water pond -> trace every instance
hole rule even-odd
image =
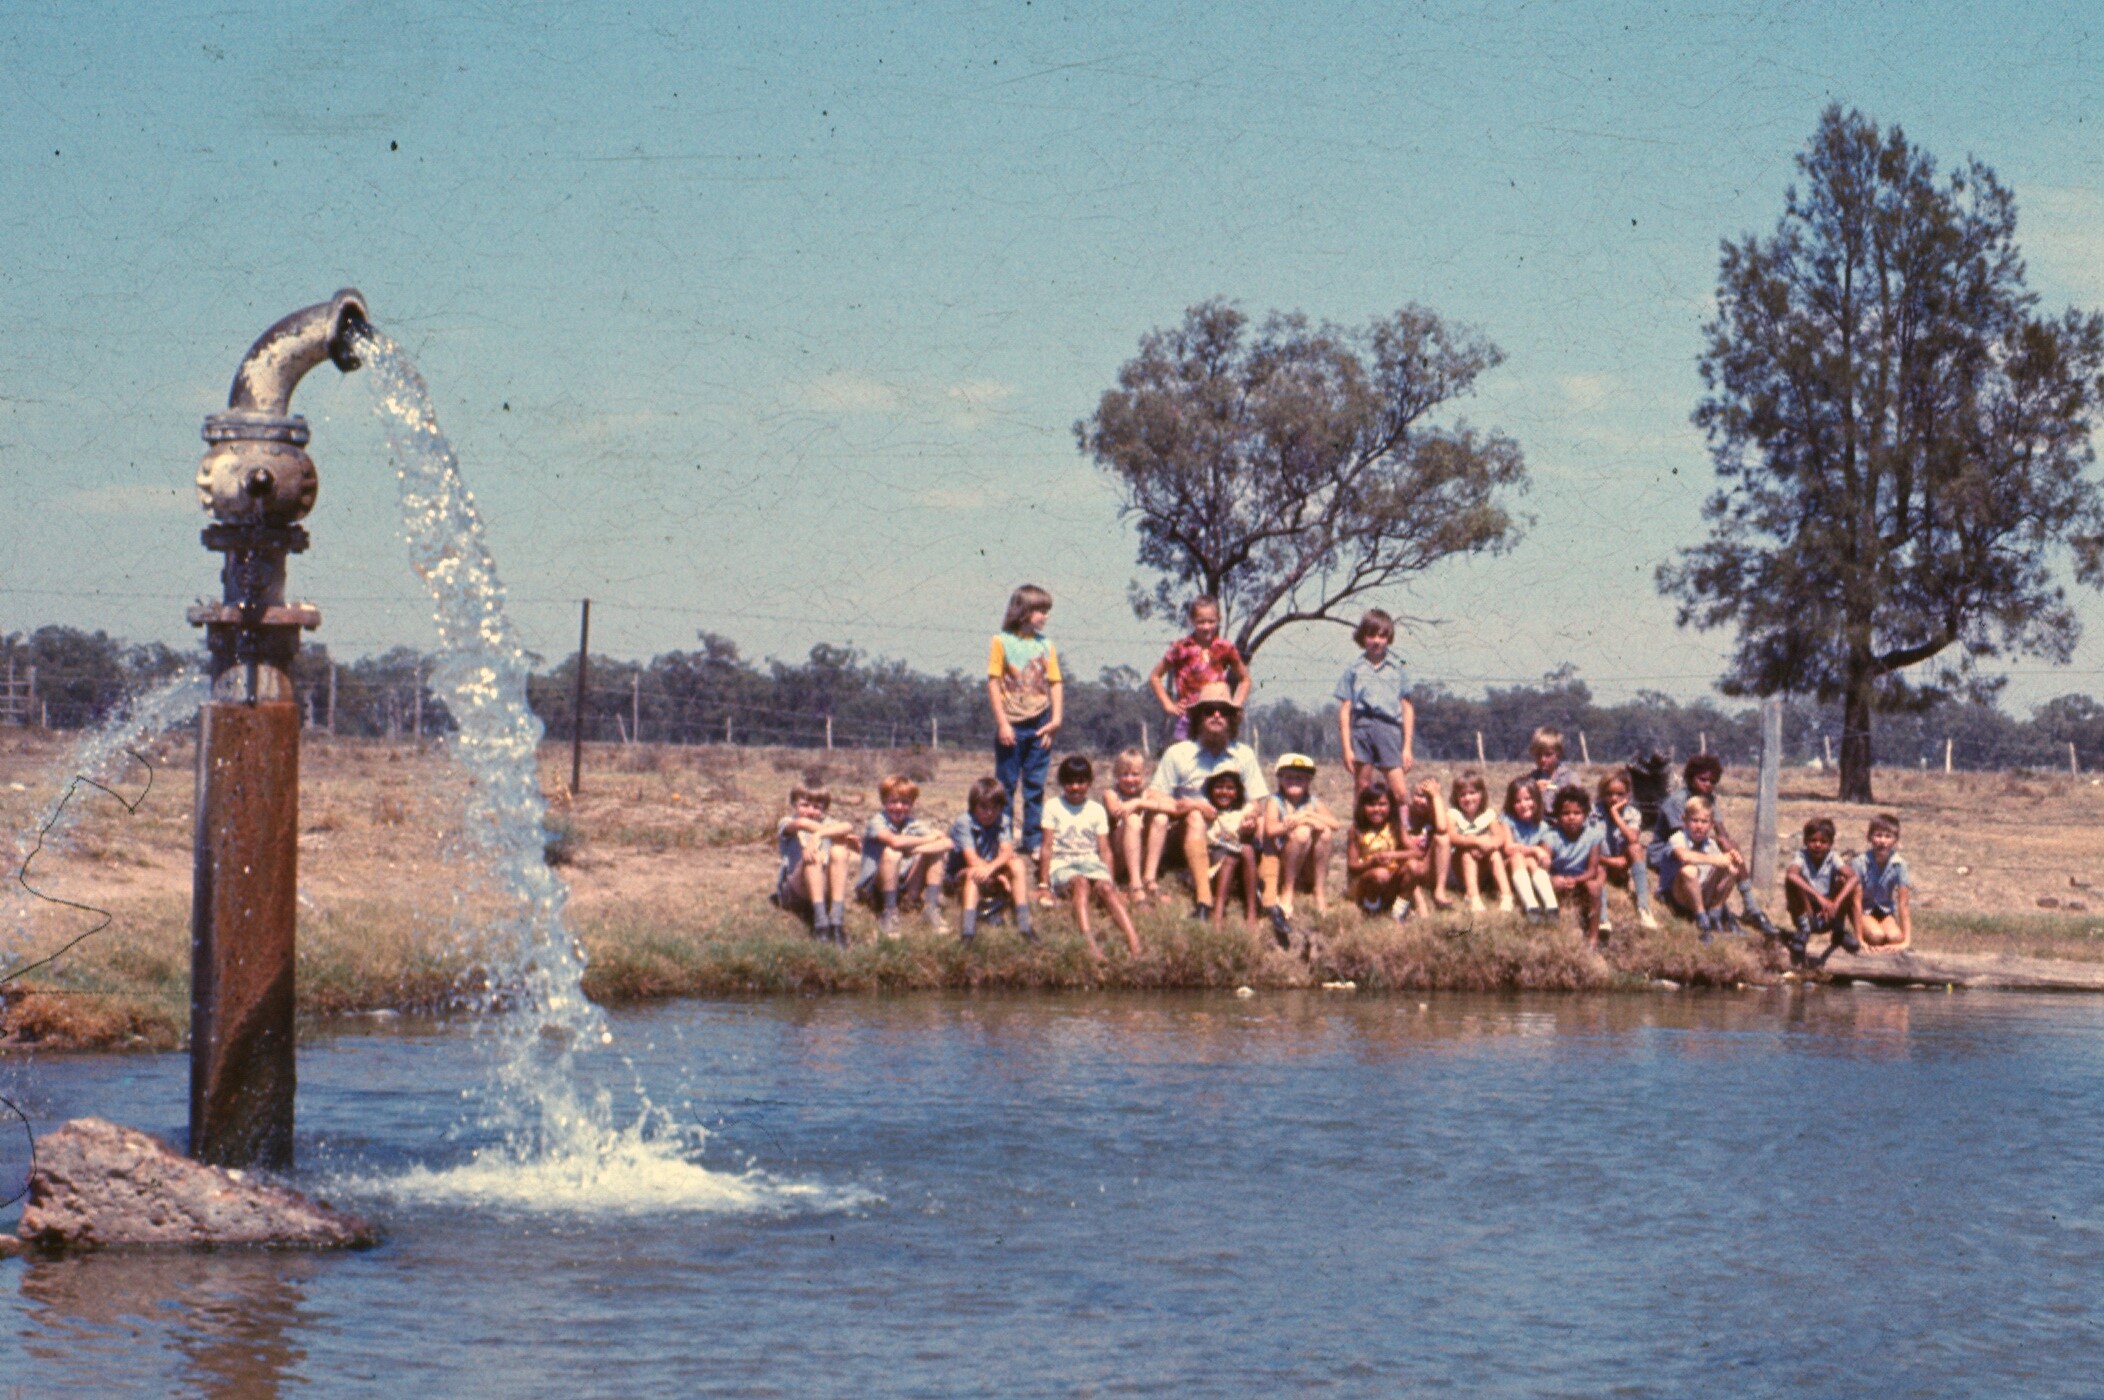
[[[1795,989],[1771,992],[1541,997],[937,997],[669,1003],[612,1015],[617,1052],[588,1058],[618,1104],[637,1093],[706,1135],[577,1177],[480,1164],[463,1097],[485,1076],[485,1051],[466,1027],[395,1024],[317,1038],[301,1052],[302,1185],[384,1221],[386,1243],[354,1256],[221,1253],[0,1263],[0,1355],[17,1394],[957,1395],[1284,1394],[2097,1393],[2104,1360],[2104,1002],[2070,997]],[[0,1065],[0,1087],[42,1126],[91,1112],[180,1138],[186,1067],[182,1057],[81,1056]]]

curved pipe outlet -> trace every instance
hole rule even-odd
[[[328,358],[346,373],[360,366],[352,345],[355,333],[367,323],[367,310],[361,292],[346,287],[328,301],[291,313],[269,328],[252,345],[237,370],[228,398],[228,411],[282,418],[288,415],[290,397],[304,374]]]

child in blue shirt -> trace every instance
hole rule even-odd
[[[1362,791],[1379,779],[1387,782],[1395,809],[1400,812],[1408,802],[1406,776],[1413,763],[1415,716],[1409,679],[1400,661],[1388,654],[1395,630],[1392,615],[1377,608],[1366,611],[1352,636],[1364,653],[1347,668],[1333,695],[1340,703],[1338,714],[1341,749],[1354,766],[1356,789]]]
[[[1030,900],[1031,879],[1027,860],[1016,851],[1007,788],[997,779],[987,776],[975,782],[967,795],[967,811],[956,818],[949,831],[950,848],[946,860],[946,888],[955,890],[959,900],[962,939],[967,942],[975,938],[982,895],[1003,894],[1016,910],[1019,931],[1027,941],[1036,942]]]
[[[1559,790],[1553,800],[1553,821],[1541,835],[1541,845],[1546,849],[1548,875],[1555,894],[1576,900],[1589,946],[1603,947],[1609,930],[1603,925],[1602,911],[1605,874],[1600,862],[1606,838],[1605,829],[1590,822],[1591,802],[1582,787],[1572,783]]]
[[[1903,858],[1897,854],[1900,826],[1898,816],[1887,813],[1872,818],[1866,831],[1870,850],[1856,857],[1850,865],[1858,883],[1850,898],[1850,909],[1859,938],[1870,952],[1896,952],[1904,950],[1911,941],[1910,903],[1912,886]]]
[[[1801,848],[1786,870],[1784,885],[1786,908],[1791,924],[1789,947],[1792,966],[1805,966],[1809,937],[1822,932],[1829,936],[1828,956],[1836,945],[1854,954],[1862,951],[1861,944],[1850,925],[1851,904],[1858,880],[1851,866],[1834,855],[1835,825],[1831,818],[1817,817],[1805,823]]]

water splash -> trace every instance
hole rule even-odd
[[[170,677],[134,697],[102,724],[82,734],[64,760],[53,769],[57,787],[34,821],[16,834],[11,871],[19,872],[41,840],[47,851],[62,844],[65,831],[91,807],[92,790],[73,795],[77,777],[121,791],[135,791],[146,776],[131,751],[143,749],[178,724],[191,720],[209,693],[209,679],[194,661]],[[17,945],[26,933],[34,900],[15,879],[8,880],[9,919]]]
[[[601,1011],[581,992],[585,957],[564,919],[566,889],[545,863],[545,804],[538,785],[537,750],[544,728],[526,701],[530,663],[504,611],[504,595],[474,502],[436,417],[427,386],[408,356],[382,332],[361,329],[357,353],[366,365],[398,473],[398,497],[412,565],[429,590],[441,653],[431,684],[457,726],[445,743],[467,775],[463,834],[480,884],[460,933],[476,971],[464,991],[499,1044],[483,1124],[497,1139],[466,1164],[439,1172],[421,1168],[393,1182],[388,1193],[421,1199],[572,1208],[625,1201],[649,1208],[741,1209],[790,1200],[804,1190],[757,1176],[709,1172],[690,1161],[699,1131],[682,1132],[635,1087],[633,1120],[623,1125],[605,1088],[585,1091],[574,1058],[613,1041]]]

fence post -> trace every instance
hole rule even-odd
[[[1947,776],[1953,772],[1953,739],[1947,736],[1946,741],[1944,760],[1944,771]]]
[[[1487,761],[1482,731],[1478,730],[1474,733],[1479,767],[1487,767]]]
[[[825,747],[827,751],[832,751],[834,747],[833,736],[833,717],[829,713],[825,718]]]
[[[1144,719],[1140,721],[1140,747],[1144,753],[1152,754],[1149,726],[1148,722]]]
[[[1830,770],[1834,765],[1830,735],[1821,734],[1825,766]]]
[[[584,598],[581,605],[580,638],[573,701],[573,729],[571,793],[581,792],[581,765],[588,657],[590,599]]]
[[[930,740],[931,751],[939,750],[940,745],[939,732],[939,716],[931,715]]]
[[[413,707],[413,737],[420,742],[424,686],[420,666],[413,671],[414,684]]]
[[[727,714],[725,719],[724,742],[727,747],[733,745],[733,717]]]
[[[326,728],[332,736],[336,733],[336,709],[339,666],[332,660],[329,670],[327,700],[327,713]]]
[[[2071,776],[2079,777],[2080,769],[2075,741],[2069,740],[2068,745],[2069,764]]]
[[[1581,729],[1578,734],[1582,763],[1588,767],[1592,764],[1585,732]]]
[[[1707,737],[1707,733],[1704,731],[1699,733],[1699,743],[1698,754],[1708,754]]]
[[[640,743],[640,682],[641,674],[640,669],[632,675],[632,703],[630,731],[632,743]]]
[[[1781,697],[1765,697],[1760,704],[1761,742],[1753,835],[1752,882],[1764,899],[1775,882],[1778,841],[1779,774],[1781,761],[1783,706]]]

